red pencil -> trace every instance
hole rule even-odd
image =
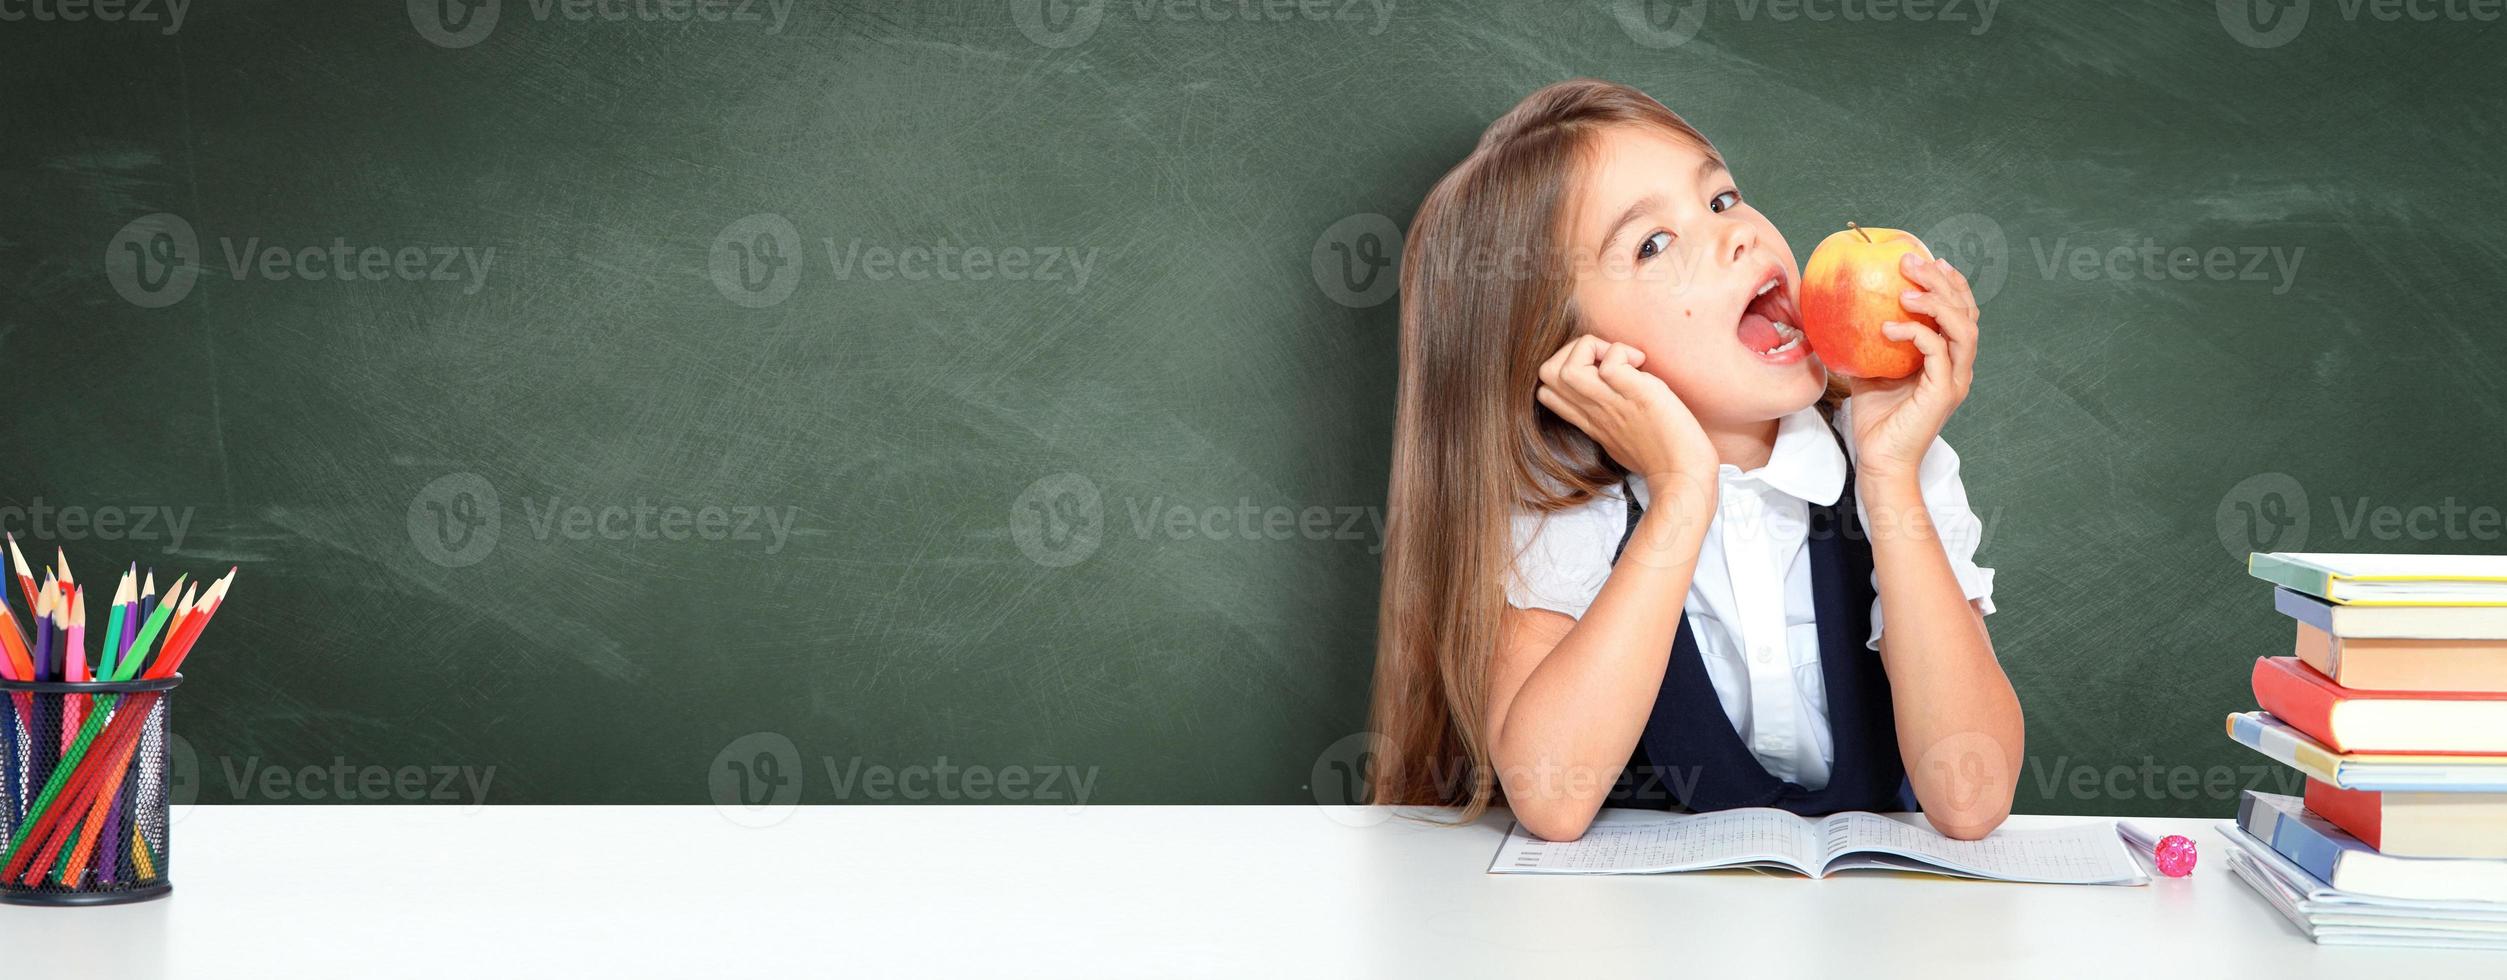
[[[170,677],[178,670],[210,619],[222,605],[231,583],[240,569],[231,567],[230,572],[215,583],[201,599],[181,628],[161,647],[163,651],[145,676],[152,678]]]

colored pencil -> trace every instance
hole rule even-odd
[[[9,859],[5,871],[0,871],[0,877],[10,876],[26,855],[25,841],[46,828],[51,804],[73,780],[74,776],[83,776],[79,763],[105,727],[106,715],[100,712],[90,717],[59,764],[50,768],[44,787],[26,809],[5,849],[0,849]],[[111,743],[128,724],[115,725],[106,742]],[[153,699],[146,693],[134,699]],[[45,741],[39,737],[35,742],[39,747]]]
[[[164,627],[173,610],[172,606],[159,602],[154,611],[140,628],[131,648],[117,666],[115,681],[127,681],[136,676],[140,666],[147,656],[150,647]],[[177,577],[171,588],[177,591],[184,586],[185,577]]]
[[[55,679],[52,656],[53,642],[52,617],[52,599],[54,592],[51,582],[47,581],[36,594],[34,613],[37,630],[36,644],[34,652],[35,680],[39,682]]]
[[[153,609],[154,584],[152,571],[147,577],[140,593],[135,597],[131,615],[124,623],[120,649],[117,653],[117,664],[122,658],[127,656],[139,624]],[[133,571],[138,571],[134,562]]]
[[[87,682],[93,680],[85,645],[87,620],[85,615],[86,595],[82,592],[74,594],[65,615],[67,635],[67,680],[74,682]]]
[[[74,821],[63,818],[71,812],[82,813],[100,770],[98,765],[79,766],[78,760],[89,757],[88,748],[98,747],[93,757],[106,760],[106,765],[137,737],[137,725],[129,723],[135,711],[153,707],[155,691],[133,697],[132,707],[122,712],[101,739],[94,738],[98,730],[92,725],[79,737],[79,753],[60,764],[12,841],[10,860],[0,877],[17,877],[23,868],[25,886],[34,886],[59,857]]]
[[[185,627],[196,618],[201,590],[196,582],[193,586],[180,590],[179,600],[174,603],[174,615],[169,619],[149,660],[143,664],[139,677],[146,678],[161,676],[154,669],[164,660],[173,643]]]
[[[166,643],[164,652],[146,676],[153,678],[171,677],[177,672],[211,618],[221,606],[231,584],[239,569],[231,568],[229,573],[216,582],[203,596],[184,628]]]
[[[18,807],[8,839],[0,842],[0,880],[33,888],[49,878],[62,887],[81,888],[91,880],[112,886],[127,874],[142,882],[156,879],[162,860],[136,810],[143,745],[163,692],[150,691],[127,695],[64,695],[63,740],[55,746],[47,733],[30,744],[9,745],[32,715],[20,696],[0,702],[0,713],[21,718],[0,731],[0,790]],[[6,602],[0,599],[0,678],[84,682],[168,678],[178,673],[223,603],[241,569],[234,568],[211,584],[180,576],[160,595],[152,577],[133,564],[116,585],[97,651],[87,650],[87,599],[61,549],[39,587],[30,572],[19,575],[37,624],[32,648]],[[11,535],[12,566],[24,570],[22,553]]]
[[[153,569],[144,575],[139,607],[136,611],[139,622],[144,623],[148,617],[152,616],[162,603],[162,597],[153,578]],[[134,642],[136,642],[136,628],[134,627]],[[126,652],[125,657],[132,655]]]
[[[127,611],[134,600],[134,587],[133,574],[127,571],[117,586],[112,602],[100,647],[95,676],[108,679],[113,675],[115,663],[120,654],[120,647],[127,637],[124,631]]]
[[[9,680],[32,681],[34,668],[32,656],[25,634],[4,599],[0,599],[0,674],[4,674]]]
[[[80,684],[90,680],[83,647],[85,627],[82,597],[78,597],[74,590],[65,595],[60,609],[56,609],[56,620],[65,639],[63,649],[63,680]],[[91,695],[67,694],[62,697],[62,743],[65,750],[83,721],[92,702]]]
[[[13,534],[7,534],[6,539],[14,567],[14,571],[25,599],[31,608],[37,601],[35,584],[28,566],[14,539]]]

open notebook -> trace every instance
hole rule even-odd
[[[1494,874],[1647,874],[1727,868],[1782,868],[1819,878],[1843,870],[1882,869],[2018,882],[2142,885],[2149,881],[2109,821],[2041,831],[1998,830],[1981,841],[1959,841],[1934,832],[1919,814],[1885,815],[1855,810],[1814,819],[1771,808],[1748,808],[1701,814],[1675,814],[1645,810],[1604,809],[1582,839],[1566,843],[1540,840],[1514,825],[1489,869]]]

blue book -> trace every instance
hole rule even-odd
[[[2245,791],[2240,798],[2238,824],[2245,832],[2334,889],[2360,895],[2431,901],[2474,901],[2507,903],[2507,859],[2406,858],[2384,855],[2323,818],[2307,811],[2297,797]]]

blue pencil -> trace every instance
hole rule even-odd
[[[50,616],[54,599],[54,582],[48,578],[38,595],[37,606],[34,613],[37,631],[37,640],[34,652],[35,680],[39,682],[54,679],[51,664],[53,633]]]
[[[136,640],[137,627],[153,614],[160,601],[151,569],[145,574],[136,612],[126,623],[125,630],[128,635],[124,639],[125,651],[123,657],[117,659],[117,663],[132,656],[145,657],[148,651],[134,651],[129,648]]]

